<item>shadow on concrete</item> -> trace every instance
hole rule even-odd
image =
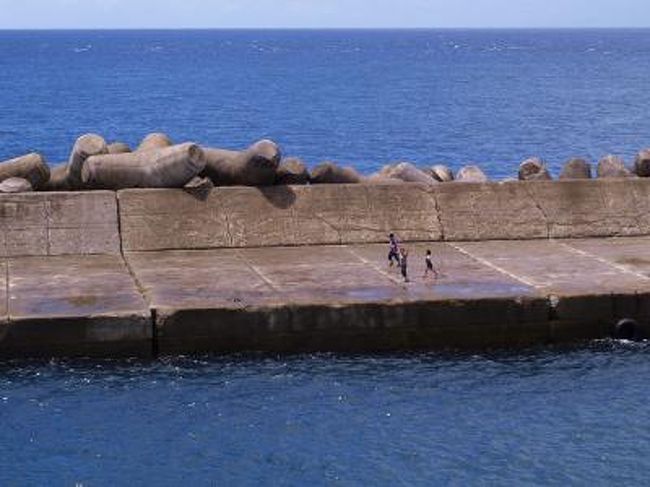
[[[266,187],[259,187],[257,188],[266,199],[277,208],[282,209],[286,209],[290,207],[295,203],[296,197],[295,191],[289,186],[270,186]]]

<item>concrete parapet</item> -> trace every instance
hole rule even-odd
[[[639,179],[613,179],[609,180],[580,180],[517,182],[455,185],[440,185],[434,189],[439,201],[440,214],[445,240],[452,241],[512,240],[548,238],[573,238],[650,235],[650,181]]]
[[[103,192],[37,193],[0,195],[0,257],[87,254],[119,254],[120,248],[116,200],[115,193]]]
[[[127,190],[118,192],[123,246],[126,251],[139,251],[173,249],[194,249],[318,245],[349,243],[383,242],[391,231],[399,234],[402,239],[412,241],[439,240],[442,236],[438,219],[435,197],[428,191],[419,185],[388,186],[341,185],[306,186],[257,188],[215,188],[205,202],[198,200],[182,191],[166,190]]]
[[[529,185],[530,196],[543,213],[548,229],[548,238],[568,238],[637,236],[650,234],[650,182],[640,179],[612,179],[610,180],[584,181],[564,181],[553,183],[549,182]]]
[[[650,234],[650,182],[642,179],[614,179],[610,180],[570,180],[551,182],[455,183],[431,186],[415,184],[393,185],[329,185],[257,188],[215,188],[206,201],[200,201],[181,191],[167,190],[131,190],[118,192],[123,246],[127,251],[317,245],[384,242],[389,232],[395,232],[403,241],[466,241],[633,236]]]
[[[530,186],[537,183],[520,182],[502,183],[454,183],[437,185],[433,190],[438,200],[439,213],[445,240],[452,241],[510,239],[534,239],[547,237],[548,233],[544,214],[531,196]]]
[[[639,178],[605,180],[570,180],[551,182],[467,183],[442,184],[281,186],[264,188],[236,187],[215,188],[204,201],[182,190],[168,189],[127,190],[118,192],[120,231],[115,193],[106,191],[16,194],[0,195],[0,256],[119,253],[121,243],[127,251],[347,244],[384,242],[388,233],[395,232],[403,241],[467,241],[634,236],[650,235],[650,181]]]

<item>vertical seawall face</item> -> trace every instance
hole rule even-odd
[[[216,188],[204,202],[180,190],[140,190],[0,195],[0,257],[62,255],[119,254],[122,245],[125,251],[176,250],[369,243],[384,242],[388,232],[396,232],[404,241],[464,241],[635,236],[650,235],[650,181],[642,179],[496,183],[450,183],[433,186],[411,185],[368,186],[362,185],[333,185],[256,188]]]
[[[548,226],[548,238],[577,238],[600,237],[637,236],[650,234],[650,180],[631,178],[610,180],[545,182],[540,184],[528,183],[531,197],[543,213]]]
[[[545,215],[531,196],[531,188],[529,184],[521,183],[486,184],[482,183],[449,183],[436,186],[433,190],[437,197],[440,219],[444,233],[444,239],[451,241],[482,240],[536,239],[547,237],[547,225]]]
[[[389,232],[395,232],[405,241],[434,241],[442,238],[435,197],[429,188],[416,185],[370,186],[354,185],[321,185],[317,186],[253,188],[216,188],[206,201],[200,201],[181,190],[128,190],[118,192],[123,246],[125,251],[146,251],[172,249],[182,250],[197,249],[345,244],[384,241]]]
[[[378,186],[352,185],[330,185],[258,188],[216,188],[206,201],[200,201],[181,190],[129,190],[119,192],[122,247],[127,251],[175,250],[373,243],[384,242],[388,233],[395,232],[405,241],[464,241],[635,236],[650,234],[650,181],[642,179],[493,183],[450,183],[428,186],[414,184]]]
[[[632,236],[646,235],[650,233],[650,181],[642,179],[615,179],[610,180],[488,183],[478,184],[445,184],[435,187],[445,241],[512,240],[526,240],[544,238],[570,238]]]
[[[120,254],[120,241],[116,200],[114,192],[98,191],[97,192],[59,193],[35,193],[8,195],[0,195],[0,257],[93,254]]]

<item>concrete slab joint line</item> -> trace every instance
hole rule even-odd
[[[118,233],[119,251],[129,270],[130,273],[131,270],[124,256],[123,240],[122,235],[123,235],[122,230],[121,207],[121,202],[120,195],[116,191],[115,196],[116,221]]]
[[[542,287],[523,277],[514,274],[481,257],[474,254],[457,244],[448,243],[448,245],[456,250],[478,262],[499,272],[513,279],[522,283],[527,286],[537,289],[539,289]]]
[[[546,228],[546,238],[549,239],[552,237],[552,229],[551,231],[552,224],[549,216],[542,206],[538,201],[530,184],[526,184],[525,187],[526,191],[531,199],[536,208],[537,208],[543,217]]]
[[[51,222],[52,218],[51,211],[51,202],[48,198],[44,200],[45,213],[46,221],[45,219],[46,231],[46,255],[51,255]]]
[[[228,240],[231,247],[235,247],[235,240],[233,236],[232,227],[229,215],[226,211],[222,214],[224,215],[225,225],[225,229]]]
[[[359,254],[352,248],[346,245],[342,247],[347,249],[349,253],[358,259],[366,265],[372,268],[387,278],[392,282],[398,285],[402,285],[403,283],[401,279],[396,278],[387,272],[379,266],[365,258]]]
[[[0,256],[4,256],[3,257],[8,255],[8,232],[6,226],[5,219],[0,217],[0,227],[2,242],[2,247],[0,250]]]
[[[315,214],[314,212],[314,217],[320,221],[327,227],[334,231],[336,233],[338,242],[340,244],[343,242],[343,238],[341,230],[320,213],[316,212]]]
[[[116,208],[116,220],[118,228],[118,233],[119,249],[122,260],[127,270],[130,274],[138,291],[142,296],[144,301],[150,306],[150,304],[144,291],[144,288],[139,281],[124,252],[121,214],[121,203],[120,192],[115,192]],[[155,319],[153,323],[155,328]]]
[[[441,210],[437,194],[434,189],[430,193],[433,199],[434,206],[436,214],[436,218],[440,233],[440,241],[446,241],[446,234],[444,225],[441,213]]]
[[[144,285],[141,283],[136,274],[135,271],[130,264],[127,258],[124,254],[121,254],[121,259],[124,264],[127,271],[132,279],[137,290],[141,295],[145,303],[149,306],[152,306],[147,296]]]
[[[5,309],[7,321],[10,321],[9,316],[10,291],[9,280],[9,259],[4,258],[3,261],[5,265]]]
[[[577,255],[593,259],[612,268],[622,272],[636,277],[646,281],[650,281],[650,277],[635,271],[623,265],[611,261],[599,256],[572,246],[564,242],[554,241],[557,244]]]
[[[256,266],[249,261],[241,251],[238,251],[237,254],[242,261],[246,266],[269,286],[272,290],[276,292],[281,292],[278,286]]]

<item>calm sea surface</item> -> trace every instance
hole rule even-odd
[[[650,413],[649,402],[650,350],[649,346],[603,342],[575,350],[545,350],[496,355],[327,356],[307,356],[281,359],[259,358],[171,358],[152,363],[137,362],[57,361],[46,363],[11,363],[0,365],[0,485],[338,485],[394,486],[399,485],[645,485],[650,467]]]
[[[0,362],[0,486],[9,485],[509,485],[636,485],[648,483],[650,434],[650,346],[603,342],[581,348],[477,355],[303,356],[277,359],[260,357],[169,358],[154,362],[122,361]],[[367,173],[394,159],[424,163],[445,162],[456,168],[473,160],[496,178],[512,175],[521,159],[534,154],[546,158],[555,172],[568,156],[596,158],[613,151],[630,159],[639,148],[650,145],[650,31],[304,31],[150,32],[0,32],[0,159],[39,149],[53,163],[64,161],[75,137],[90,130],[134,145],[147,131],[166,131],[176,139],[237,148],[263,136],[278,140],[287,154],[302,156],[312,165],[326,158],[348,163]]]
[[[629,161],[638,149],[650,145],[649,88],[650,30],[608,31],[210,31],[0,32],[0,159],[33,150],[41,150],[52,164],[66,160],[73,139],[89,130],[134,144],[148,131],[166,131],[177,141],[188,140],[224,147],[242,147],[259,138],[271,137],[281,144],[286,154],[300,156],[313,165],[327,158],[350,164],[367,173],[390,161],[409,160],[419,164],[446,163],[457,168],[471,161],[481,164],[493,178],[513,175],[520,161],[533,154],[546,158],[554,171],[571,155],[596,159],[608,153],[622,154]]]

